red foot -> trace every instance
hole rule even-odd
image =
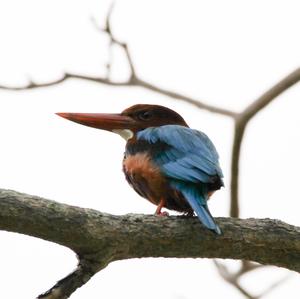
[[[155,212],[155,215],[160,216],[169,216],[169,213],[165,211],[161,212],[160,210],[159,212]]]
[[[158,206],[157,207],[156,212],[155,210],[155,215],[162,216],[167,216],[170,215],[166,212],[165,211],[163,212],[160,210],[164,207],[165,203],[165,199],[164,201],[163,197],[160,201]]]

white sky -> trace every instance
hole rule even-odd
[[[157,1],[120,0],[116,5],[112,21],[113,30],[119,38],[128,41],[139,76],[156,84],[182,92],[214,104],[239,111],[254,100],[266,89],[300,65],[299,17],[300,1],[240,1],[236,0],[186,1]],[[2,146],[0,151],[1,187],[39,195],[62,202],[116,214],[135,213],[153,213],[155,207],[139,197],[127,184],[121,171],[121,161],[125,142],[116,135],[74,124],[53,115],[57,111],[101,112],[117,112],[135,103],[159,103],[175,109],[180,112],[191,126],[207,133],[214,142],[220,154],[226,183],[229,187],[229,160],[232,138],[232,125],[229,119],[196,110],[190,106],[137,88],[113,88],[82,81],[74,80],[55,87],[24,92],[11,92],[0,90],[0,122]],[[107,38],[95,30],[90,21],[92,15],[102,24],[109,5],[109,1],[1,0],[0,5],[0,84],[24,85],[28,77],[41,82],[58,78],[64,70],[93,75],[103,75],[107,58]],[[295,225],[300,225],[299,212],[299,172],[300,132],[299,104],[300,88],[298,84],[281,96],[250,123],[242,150],[241,173],[241,193],[242,217],[262,217],[277,218]],[[71,299],[96,298],[141,298],[192,299],[208,295],[213,298],[243,298],[237,291],[224,283],[208,259],[139,259],[112,263],[73,295]],[[15,234],[1,232],[0,267],[0,298],[33,298],[50,287],[74,268],[76,263],[74,255],[67,249],[51,243]],[[276,279],[284,276],[288,271],[272,268],[266,268],[242,279],[243,284],[256,295]],[[293,274],[289,281],[264,298],[298,298],[300,289],[299,276]],[[228,187],[214,195],[210,203],[210,210],[214,216],[227,216],[229,203]],[[122,54],[117,51],[112,75],[117,79],[125,78],[127,73]]]

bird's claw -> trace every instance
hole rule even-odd
[[[165,216],[169,216],[169,213],[165,211],[161,212],[160,210],[160,212],[156,212],[155,215],[159,216],[163,216],[161,217]]]

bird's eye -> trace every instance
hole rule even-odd
[[[145,121],[149,120],[152,116],[153,115],[152,112],[149,111],[145,111],[141,113],[140,112],[139,117],[140,119]]]

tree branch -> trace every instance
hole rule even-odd
[[[300,272],[300,228],[276,220],[266,219],[254,219],[216,218],[224,234],[217,236],[203,227],[196,218],[176,217],[160,217],[149,215],[132,215],[116,216],[103,213],[94,210],[65,205],[38,197],[0,188],[0,229],[24,234],[44,239],[71,248],[79,257],[79,268],[56,285],[51,290],[39,297],[60,299],[64,298],[87,280],[95,273],[103,268],[112,261],[124,259],[147,257],[216,258],[244,259],[277,266]],[[57,297],[52,297],[54,292]]]
[[[0,85],[0,89],[7,90],[18,91],[22,91],[32,89],[48,87],[53,86],[60,84],[69,79],[78,79],[95,82],[96,83],[104,84],[114,86],[127,86],[132,85],[127,82],[118,82],[110,81],[109,79],[100,77],[94,77],[90,76],[71,73],[64,73],[61,78],[48,82],[42,83],[38,83],[31,81],[27,84],[23,86],[17,86],[13,87],[13,86]]]
[[[109,61],[107,65],[108,72],[106,77],[92,77],[84,75],[68,73],[64,73],[62,77],[53,81],[44,83],[36,83],[32,81],[23,86],[16,87],[12,86],[0,85],[0,89],[18,91],[39,88],[52,86],[60,84],[69,79],[81,79],[107,85],[116,86],[140,87],[153,92],[170,97],[177,100],[183,101],[196,107],[203,110],[233,118],[237,116],[237,112],[211,105],[175,91],[163,88],[139,78],[136,72],[131,54],[127,43],[122,42],[116,38],[111,29],[110,21],[113,11],[113,5],[112,3],[107,15],[104,29],[98,27],[94,19],[92,21],[96,29],[101,32],[107,34],[110,40],[109,47],[110,52],[113,45],[118,45],[125,53],[130,72],[130,76],[127,80],[120,82],[112,81],[110,78],[111,61]],[[111,54],[109,59],[111,60]]]
[[[231,189],[230,196],[230,217],[239,217],[240,210],[239,205],[239,171],[240,159],[241,147],[246,127],[247,123],[243,122],[243,118],[236,118],[234,122],[234,134],[232,147],[231,160],[231,180],[230,185]]]
[[[269,104],[281,94],[294,85],[300,81],[300,68],[298,68],[292,72],[287,76],[281,80],[276,84],[268,90],[256,100],[247,107],[246,107],[242,113],[241,113],[247,122],[260,111],[264,108]]]
[[[214,260],[214,263],[217,269],[219,274],[225,281],[233,286],[243,295],[248,299],[257,299],[257,297],[253,296],[241,286],[238,280],[241,275],[241,274],[236,275],[231,273],[225,265],[221,263],[216,260]]]
[[[199,109],[204,110],[221,115],[226,116],[233,118],[235,118],[237,114],[236,112],[230,110],[205,103],[194,98],[171,90],[165,89],[154,84],[150,83],[136,77],[135,81],[135,85],[155,92],[172,98],[173,99],[180,100],[192,105],[198,108]]]
[[[17,91],[21,91],[58,85],[69,79],[79,79],[112,86],[119,87],[140,87],[153,92],[170,97],[174,99],[183,101],[196,107],[203,110],[222,115],[234,118],[237,114],[236,112],[215,106],[207,104],[196,99],[180,93],[160,87],[156,85],[143,80],[135,76],[126,81],[113,81],[108,78],[104,77],[92,77],[90,76],[71,73],[64,73],[62,77],[58,79],[48,82],[42,83],[38,83],[31,81],[27,84],[23,86],[12,86],[0,85],[0,89],[6,90]]]
[[[235,272],[231,272],[226,265],[214,259],[214,263],[217,269],[220,276],[228,283],[237,289],[242,295],[248,299],[258,299],[263,297],[276,288],[284,282],[290,277],[290,273],[269,286],[259,295],[252,295],[240,284],[240,280],[243,275],[252,271],[266,266],[264,265],[258,264],[243,260],[241,263],[241,267]]]
[[[110,40],[109,45],[109,53],[110,51],[109,59],[110,59],[108,63],[107,64],[108,74],[107,78],[109,78],[111,66],[112,64],[112,57],[111,50],[113,45],[117,45],[122,48],[125,53],[129,68],[131,74],[129,79],[128,82],[133,82],[136,77],[136,72],[134,67],[133,60],[129,51],[127,43],[124,43],[115,38],[112,31],[111,26],[111,17],[113,13],[114,4],[116,3],[112,2],[108,11],[105,22],[105,26],[103,29],[99,27],[98,26],[94,18],[91,19],[94,26],[99,32],[107,34]]]
[[[239,171],[240,153],[243,139],[245,131],[249,122],[253,117],[274,100],[281,94],[294,85],[300,81],[300,67],[291,73],[276,84],[267,91],[256,100],[247,107],[240,113],[235,115],[234,119],[235,123],[234,132],[234,137],[232,149],[231,162],[231,194],[230,217],[239,217],[239,198],[238,194],[239,184]]]
[[[43,294],[39,295],[36,299],[65,299],[69,297],[75,290],[85,284],[95,273],[99,271],[99,269],[94,269],[93,264],[88,261],[89,260],[81,259],[78,265],[74,271],[67,276],[56,283],[53,287]]]

